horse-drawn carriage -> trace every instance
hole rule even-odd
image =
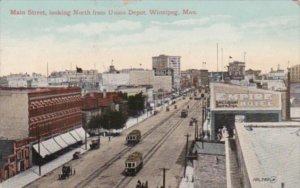
[[[92,150],[99,149],[100,144],[100,140],[98,139],[90,141],[92,142],[90,145],[90,149]]]
[[[64,165],[62,168],[62,172],[63,173],[59,174],[59,180],[63,180],[69,178],[73,173],[72,174],[72,170],[71,166],[67,165]]]

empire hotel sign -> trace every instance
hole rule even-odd
[[[216,93],[216,107],[262,107],[271,107],[273,106],[272,101],[272,94],[232,94],[220,93]]]
[[[281,108],[281,94],[277,92],[267,91],[263,91],[259,89],[252,89],[242,88],[233,87],[228,86],[230,87],[215,87],[214,90],[215,104],[215,108],[231,108],[235,109],[244,108],[242,109],[251,108],[249,109],[258,108],[258,109],[265,108],[269,109],[273,108],[277,108],[277,109]]]

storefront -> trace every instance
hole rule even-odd
[[[237,116],[243,117],[243,121],[248,122],[276,122],[281,121],[281,110],[282,106],[281,101],[281,93],[273,91],[258,89],[244,87],[233,85],[218,83],[211,83],[210,86],[210,92],[211,96],[210,103],[210,123],[211,129],[210,131],[212,140],[217,140],[217,135],[220,129],[226,127],[230,135],[233,135],[234,131],[234,127]]]

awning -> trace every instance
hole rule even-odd
[[[41,144],[40,145],[40,152],[39,152],[38,147],[38,143],[36,144],[34,144],[33,147],[36,152],[41,154],[39,155],[43,158],[47,155],[48,155],[52,154]]]
[[[60,136],[56,136],[55,138],[54,136],[54,140],[58,143],[57,144],[64,148],[68,146],[68,145]]]
[[[86,137],[90,137],[88,133],[87,134],[86,131],[81,127],[76,129],[75,130],[81,138],[83,141],[85,138],[85,133],[86,135]]]
[[[64,148],[62,148],[62,147],[57,144],[53,138],[46,140],[40,143],[49,151],[51,152],[49,153],[54,153]]]
[[[38,143],[34,144],[33,147],[36,152],[39,153],[42,158],[43,158],[47,155],[50,155],[54,153],[80,141],[84,141],[85,139],[85,133],[88,138],[90,136],[84,132],[86,131],[81,127],[68,132],[57,136],[53,138],[48,139],[40,142],[40,153],[38,150]]]
[[[72,136],[71,135],[69,132],[65,133],[59,136],[69,145],[70,145],[74,144],[78,141]]]
[[[81,138],[75,130],[73,130],[69,133],[78,141],[82,141],[82,139]]]

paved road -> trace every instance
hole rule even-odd
[[[134,187],[138,179],[144,181],[148,180],[150,187],[156,187],[161,184],[162,178],[159,168],[164,167],[171,169],[167,173],[168,178],[167,183],[173,187],[178,187],[183,171],[182,161],[179,160],[180,154],[184,151],[185,141],[185,133],[193,133],[194,128],[187,125],[190,118],[180,119],[180,109],[185,108],[188,102],[190,106],[194,106],[194,112],[193,116],[200,115],[199,108],[196,108],[200,101],[191,101],[187,100],[177,102],[178,110],[174,110],[172,105],[169,112],[164,111],[127,130],[121,136],[113,138],[112,141],[101,146],[100,150],[91,151],[86,154],[79,160],[68,162],[72,167],[76,169],[76,174],[67,180],[59,181],[57,179],[61,169],[54,170],[46,176],[27,186],[28,187],[96,187],[110,188],[119,185],[119,187]],[[135,178],[127,178],[121,174],[124,169],[124,162],[127,156],[134,151],[140,151],[144,153],[145,161],[144,167]],[[134,147],[130,148],[124,145],[126,133],[136,128],[140,129],[142,134],[146,134],[141,142]],[[191,117],[191,112],[188,117]]]

